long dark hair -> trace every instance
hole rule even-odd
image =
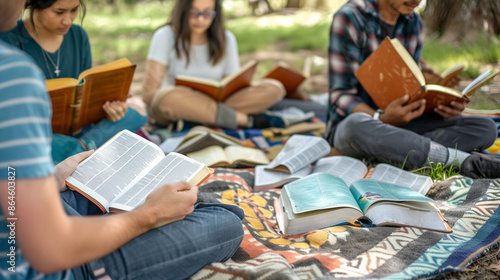
[[[43,10],[48,8],[52,6],[57,0],[28,0],[25,5],[25,9],[30,9],[30,19],[33,29],[35,29],[33,17],[36,10]],[[84,18],[86,14],[86,7],[85,0],[79,0],[80,6],[79,8],[82,13],[81,22],[82,24]]]
[[[180,58],[182,53],[186,56],[187,64],[190,61],[189,52],[191,45],[191,32],[189,26],[189,12],[191,8],[193,0],[177,0],[171,14],[170,21],[166,24],[172,27],[175,37],[175,49],[177,57]],[[213,65],[217,64],[223,57],[225,53],[226,41],[224,30],[225,31],[222,14],[222,5],[221,0],[215,0],[215,7],[216,15],[207,31],[210,61],[211,61]]]

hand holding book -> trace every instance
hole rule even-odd
[[[498,70],[491,70],[487,74],[481,75],[471,83],[471,85],[461,92],[443,85],[449,84],[451,79],[461,72],[462,67],[459,64],[447,71],[438,84],[427,84],[424,76],[418,65],[410,54],[398,39],[389,39],[387,36],[380,45],[360,66],[354,74],[363,87],[374,101],[378,108],[385,109],[392,101],[405,95],[409,95],[408,103],[425,98],[426,100],[426,111],[431,112],[437,105],[449,105],[451,101],[463,102],[466,100],[466,96],[470,97],[484,85],[492,80],[499,72]]]

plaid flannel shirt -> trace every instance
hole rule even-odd
[[[350,0],[334,14],[331,26],[328,52],[329,70],[328,74],[330,98],[327,120],[327,135],[332,134],[337,123],[351,113],[356,105],[363,102],[376,109],[376,105],[357,80],[354,73],[362,63],[380,44],[384,38],[381,26],[381,19],[378,9],[376,0]],[[407,16],[399,16],[394,29],[394,37],[399,39],[418,64],[422,50],[422,20],[415,12]]]

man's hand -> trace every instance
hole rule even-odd
[[[84,160],[94,152],[94,149],[89,151],[81,152],[66,159],[55,166],[55,173],[54,175],[56,179],[57,184],[59,191],[63,191],[67,189],[65,181],[74,171],[80,162]]]
[[[407,104],[409,97],[409,95],[406,95],[393,101],[389,104],[385,110],[384,114],[380,114],[380,121],[389,124],[396,126],[402,125],[407,123],[416,118],[422,115],[425,109],[425,99],[420,100]]]
[[[433,109],[435,110],[434,111],[445,118],[448,119],[461,115],[462,112],[465,108],[465,104],[460,102],[452,101],[450,105],[451,106],[439,105]]]
[[[149,214],[145,216],[152,218],[153,227],[158,227],[177,221],[184,219],[186,216],[194,211],[194,205],[197,200],[198,190],[198,186],[193,186],[185,181],[170,184],[166,184],[157,189],[150,194],[143,205],[137,208],[136,210],[148,211]]]
[[[121,101],[115,101],[109,102],[108,100],[103,106],[103,108],[107,115],[108,120],[112,122],[116,122],[123,118],[125,116],[128,107],[126,103]]]

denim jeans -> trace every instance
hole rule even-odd
[[[90,125],[85,127],[77,134],[73,136],[69,136],[57,134],[53,134],[52,145],[52,156],[54,164],[57,164],[69,157],[78,153],[91,149],[95,149],[100,146],[116,134],[124,129],[127,129],[134,132],[141,128],[147,122],[147,117],[140,114],[135,110],[129,107],[124,117],[120,120],[114,123],[106,119],[99,122],[94,125]]]
[[[83,128],[81,132],[77,135],[74,136],[80,138],[87,142],[92,141],[95,143],[96,147],[99,147],[112,137],[117,133],[125,129],[127,129],[134,132],[141,128],[147,121],[147,117],[142,115],[132,108],[128,107],[126,114],[123,118],[116,122],[112,122],[107,119],[104,119],[94,125],[91,125]]]
[[[243,230],[241,221],[244,217],[242,209],[234,205],[224,204],[201,204],[196,204],[195,211],[184,219],[150,231],[134,239],[116,251],[102,258],[73,269],[73,276],[77,279],[97,279],[108,275],[112,280],[123,279],[185,279],[192,275],[205,266],[213,262],[222,262],[228,260],[238,248],[243,238]],[[61,194],[65,210],[71,215],[92,215],[99,214],[100,210],[87,199],[75,191],[67,190]]]
[[[429,154],[430,142],[433,141],[447,147],[467,152],[475,150],[482,151],[493,144],[497,135],[496,123],[490,118],[470,116],[460,116],[450,119],[444,119],[436,114],[425,114],[405,125],[397,127],[373,119],[370,115],[363,113],[355,113],[349,115],[337,125],[332,145],[345,155],[360,158],[374,158],[380,161],[400,165],[404,163],[406,168],[417,168],[425,165]]]

